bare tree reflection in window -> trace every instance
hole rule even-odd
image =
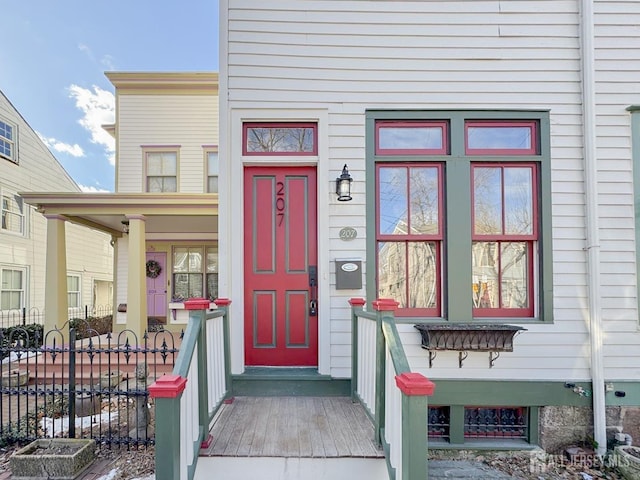
[[[247,152],[309,152],[313,151],[314,135],[314,129],[309,127],[257,127],[248,129],[247,140]]]

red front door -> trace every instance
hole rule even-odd
[[[245,361],[247,365],[290,366],[316,366],[318,347],[317,279],[315,275],[317,263],[316,186],[316,171],[314,167],[246,167],[244,176],[245,196],[244,208],[245,308]]]

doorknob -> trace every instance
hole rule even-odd
[[[309,316],[316,316],[317,314],[317,266],[309,266],[309,283],[310,291]]]

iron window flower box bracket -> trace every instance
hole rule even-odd
[[[501,352],[513,352],[513,340],[515,335],[527,329],[519,326],[500,324],[479,325],[475,324],[417,324],[413,326],[420,332],[422,339],[422,348],[429,350],[429,367],[433,367],[433,362],[439,350],[450,350],[459,351],[459,368],[461,368],[470,351],[489,352],[489,368],[493,367]]]

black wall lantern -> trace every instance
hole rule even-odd
[[[351,193],[350,194],[351,187],[351,183],[353,180],[349,172],[346,163],[343,168],[342,172],[340,176],[336,178],[336,193],[338,196],[338,201],[348,201],[352,200]]]

